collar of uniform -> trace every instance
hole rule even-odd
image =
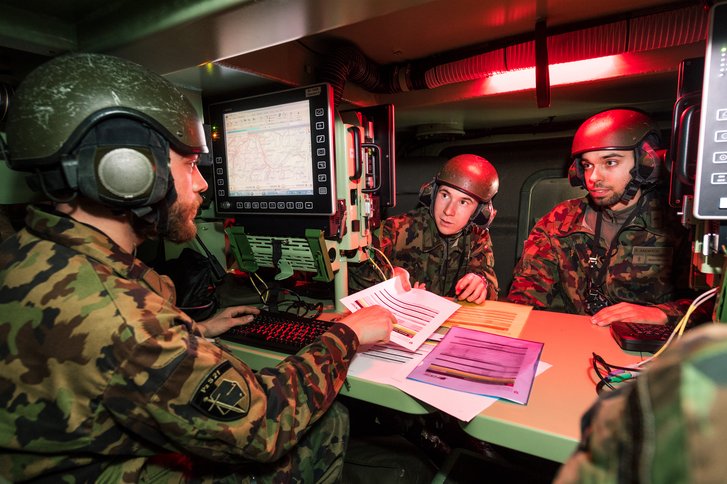
[[[578,232],[593,233],[593,229],[587,226],[584,219],[588,202],[587,198],[580,198],[565,201],[556,206],[547,216],[553,224],[554,230],[559,237],[566,236]]]
[[[79,222],[63,214],[50,210],[50,207],[32,206],[28,208],[28,215],[26,219],[28,230],[46,239],[71,249],[87,257],[95,260],[111,268],[117,273],[125,278],[134,279],[142,279],[150,269],[133,255],[125,251],[105,234],[94,227]]]
[[[567,236],[574,233],[581,232],[593,235],[595,229],[589,226],[585,219],[586,213],[589,206],[589,200],[587,196],[582,198],[569,200],[563,202],[554,208],[549,215],[551,222],[555,221],[554,227],[554,231],[558,237]],[[637,224],[654,233],[662,233],[665,229],[664,222],[660,220],[661,216],[663,212],[660,199],[651,193],[645,193],[643,196],[647,197],[644,206],[641,211],[632,222]],[[626,214],[630,213],[627,209]]]

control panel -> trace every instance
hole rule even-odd
[[[710,17],[705,60],[705,66],[701,107],[700,128],[696,173],[694,215],[700,219],[727,219],[727,1],[713,6]]]

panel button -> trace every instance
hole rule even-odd
[[[727,152],[715,152],[713,155],[713,163],[727,163]]]

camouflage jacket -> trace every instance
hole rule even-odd
[[[425,283],[427,290],[442,296],[455,296],[455,286],[458,280],[467,273],[483,275],[488,281],[488,299],[497,299],[498,283],[494,268],[494,257],[489,232],[475,225],[459,237],[441,237],[427,207],[420,207],[404,214],[387,218],[374,236],[374,246],[382,251],[394,266],[402,267],[409,272],[412,282]],[[381,275],[373,268],[370,262],[350,266],[349,280],[350,290],[357,291],[371,286],[382,281]],[[371,256],[385,273],[389,276],[385,262],[373,250]]]
[[[347,325],[337,324],[316,344],[257,374],[223,347],[202,337],[197,324],[174,306],[174,289],[170,282],[127,253],[97,230],[60,215],[30,208],[26,228],[0,246],[0,448],[0,481],[34,479],[51,482],[135,482],[147,460],[158,454],[179,453],[221,463],[272,462],[288,451],[335,400],[359,341]]]
[[[655,306],[664,311],[673,325],[684,315],[694,296],[687,288],[690,262],[690,243],[687,232],[664,203],[652,192],[640,212],[629,225],[621,231],[615,253],[610,259],[603,290],[612,301]],[[576,314],[586,314],[583,301],[589,274],[588,264],[594,232],[583,223],[588,200],[583,198],[566,201],[560,204],[538,221],[525,243],[521,257],[514,270],[513,279],[508,296],[509,301],[533,306],[538,309],[550,309]],[[709,318],[709,305],[702,305],[692,314],[691,321],[703,321]],[[601,240],[600,245],[607,249]]]
[[[624,482],[663,483],[711,483],[724,482],[727,475],[727,462],[722,445],[727,434],[727,381],[724,376],[727,365],[727,326],[707,324],[689,331],[676,345],[663,353],[637,379],[601,396],[582,419],[582,440],[576,451],[561,468],[555,482],[559,484],[579,482],[604,483]]]

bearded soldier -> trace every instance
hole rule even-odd
[[[194,220],[207,184],[196,166],[207,149],[201,121],[185,96],[162,77],[126,60],[98,54],[72,54],[51,60],[31,73],[21,84],[8,114],[7,135],[11,168],[32,173],[34,185],[51,201],[28,208],[27,227],[4,243],[0,251],[0,415],[0,481],[85,482],[156,482],[161,481],[256,482],[335,482],[340,474],[348,433],[348,418],[345,408],[334,402],[358,345],[388,340],[393,317],[380,306],[350,315],[294,357],[256,373],[212,339],[233,326],[249,322],[258,310],[250,307],[229,307],[210,320],[197,323],[175,306],[174,285],[135,257],[136,246],[147,238],[161,236],[178,243],[192,239],[196,232]]]

